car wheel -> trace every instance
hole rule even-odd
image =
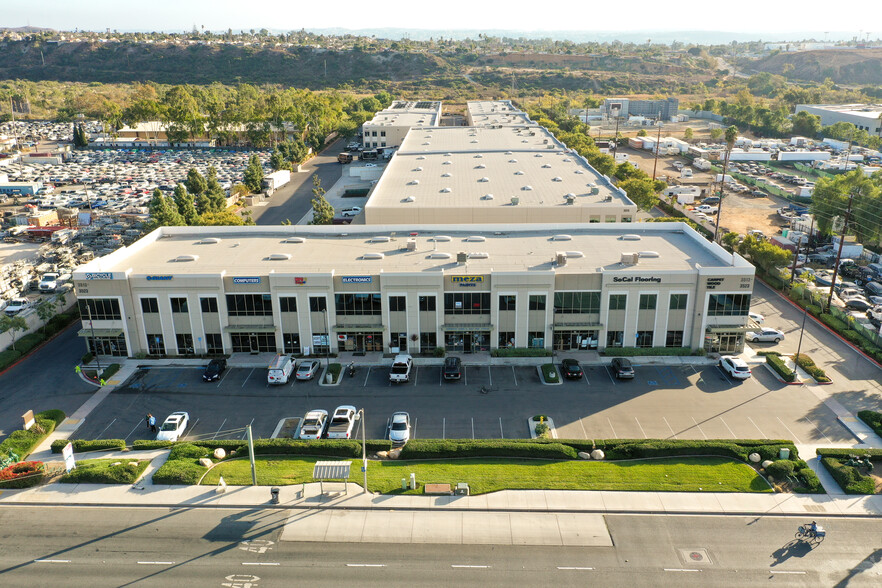
[[[774,340],[774,344],[775,342],[776,344],[780,342],[782,340],[779,338],[775,338]]]

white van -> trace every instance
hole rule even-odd
[[[267,380],[269,384],[286,384],[294,368],[295,363],[292,358],[286,355],[278,354],[273,361],[268,367],[268,375]]]

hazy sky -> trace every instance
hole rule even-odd
[[[761,34],[764,40],[774,39],[776,33],[811,31],[847,32],[849,37],[860,35],[860,26],[866,26],[874,39],[882,33],[882,22],[878,18],[864,21],[854,15],[880,14],[877,1],[854,0],[841,10],[826,2],[823,15],[810,3],[792,1],[746,0],[731,2],[666,3],[656,0],[630,0],[626,2],[593,2],[589,0],[557,0],[553,2],[503,2],[488,0],[448,0],[437,3],[394,0],[327,2],[288,0],[159,0],[134,1],[108,0],[0,0],[0,26],[40,26],[66,30],[80,29],[157,30],[173,31],[190,30],[195,25],[213,30],[264,28],[286,30],[339,27],[354,29],[376,28],[513,30],[664,31],[711,30]]]

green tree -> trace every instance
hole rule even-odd
[[[628,196],[640,209],[649,210],[657,204],[659,199],[652,180],[647,178],[638,178],[636,177],[619,182],[618,186],[626,192]]]
[[[175,186],[173,198],[178,211],[183,219],[185,225],[193,225],[197,224],[197,212],[194,205],[194,201],[192,196],[187,190],[185,184],[181,183]]]
[[[161,190],[156,189],[148,206],[150,214],[150,220],[147,227],[151,230],[163,226],[181,226],[186,224],[178,210],[174,200],[164,196]]]
[[[253,154],[249,160],[249,162],[244,172],[243,181],[244,185],[249,189],[251,193],[256,193],[261,190],[264,177],[263,169],[258,154]]]
[[[710,129],[710,138],[713,140],[718,140],[723,137],[724,132],[722,128],[717,127]]]
[[[812,138],[816,137],[821,132],[821,126],[820,117],[804,111],[800,111],[795,114],[792,119],[792,132],[796,135]]]
[[[217,178],[217,171],[214,166],[210,166],[207,171],[206,186],[206,195],[210,201],[210,211],[223,211],[226,207],[226,194],[223,188],[220,184]]]
[[[222,211],[214,211],[201,214],[198,219],[198,224],[204,226],[240,226],[246,224],[245,220],[240,216],[230,211],[224,210]]]
[[[0,334],[9,330],[12,337],[11,348],[15,351],[16,333],[18,331],[25,331],[28,327],[26,320],[20,316],[9,316],[5,315],[0,316]]]
[[[637,133],[638,138],[639,137],[643,137],[647,136],[648,132],[644,129],[640,129]]]
[[[735,250],[740,238],[739,234],[735,232],[728,232],[722,236],[721,240],[723,244],[726,248],[731,250]]]
[[[47,322],[56,315],[56,305],[51,302],[49,298],[43,298],[36,304],[35,309],[38,317],[42,323],[41,328],[41,332],[45,333],[45,327]]]
[[[334,216],[334,209],[325,198],[325,191],[321,185],[321,181],[318,174],[313,174],[313,194],[312,203],[313,217],[309,224],[316,225],[328,225],[332,224]]]
[[[691,127],[687,127],[684,131],[684,140],[688,141],[692,140],[694,136],[694,132],[692,128]]]
[[[293,168],[290,162],[286,160],[285,156],[281,148],[281,145],[277,145],[270,157],[270,163],[271,167],[274,171],[283,170],[288,170],[293,171]]]
[[[207,191],[208,187],[206,179],[196,168],[190,168],[185,184],[187,190],[196,197],[200,196]]]

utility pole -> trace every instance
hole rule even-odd
[[[661,112],[659,112],[658,119],[658,128],[656,146],[655,157],[652,177],[653,183],[656,179],[656,174],[660,145],[660,137],[662,125],[661,124]]]
[[[803,306],[803,317],[797,351],[796,358],[798,359],[801,349],[801,345],[803,340],[804,330],[808,312],[807,308],[808,304],[807,301]],[[814,217],[813,215],[807,241],[807,252],[808,250],[808,244],[812,236],[814,223]],[[801,238],[799,244],[797,247],[797,258],[803,240]],[[793,273],[791,279],[791,284],[793,280]]]
[[[852,207],[854,194],[852,191],[849,195],[848,205],[844,220],[840,238],[840,242],[835,263],[833,270],[833,274],[831,282],[830,291],[827,300],[826,307],[827,313],[829,311],[838,274],[840,261],[847,231],[848,223]]]
[[[253,439],[251,426],[250,424],[246,426],[246,430],[249,453],[249,457],[250,461],[252,477],[252,485],[257,486],[256,470],[255,457]]]
[[[364,410],[363,408],[358,411],[360,416],[362,437],[362,455],[363,463],[362,467],[363,477],[363,492],[367,494],[367,471],[366,448],[366,442],[365,433],[366,423]]]

